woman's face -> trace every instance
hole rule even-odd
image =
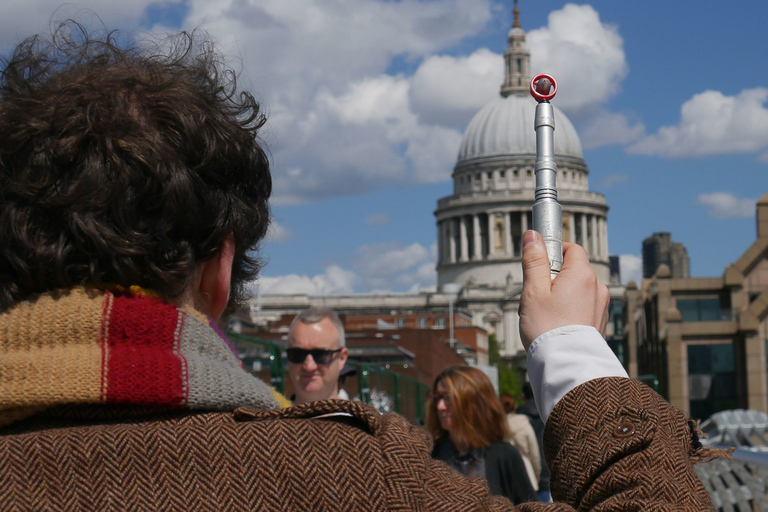
[[[438,419],[442,428],[450,433],[452,426],[452,409],[448,386],[444,383],[443,379],[437,382],[433,399],[434,399],[436,407]]]

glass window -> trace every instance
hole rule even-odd
[[[406,322],[405,318],[397,318],[395,321],[395,323],[398,328],[402,328],[405,327],[406,323]]]
[[[687,346],[688,362],[690,410],[693,418],[704,420],[714,413],[719,411],[737,408],[737,383],[734,348],[732,344],[716,344],[714,345],[691,345]]]
[[[710,321],[721,321],[729,319],[729,315],[722,310],[721,304],[719,298],[695,298],[689,299],[679,298],[676,300],[677,308],[681,313],[683,322]]]
[[[428,319],[426,318],[418,318],[417,324],[418,326],[418,328],[427,328],[428,326]]]
[[[439,328],[444,329],[446,324],[446,319],[442,317],[440,317],[436,319],[435,323],[435,327]]]

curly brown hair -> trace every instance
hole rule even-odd
[[[251,93],[237,91],[236,76],[208,39],[196,33],[182,33],[151,45],[118,45],[115,32],[96,38],[74,21],[61,24],[47,40],[37,36],[24,40],[2,64],[0,79],[0,311],[37,293],[84,284],[100,286],[140,285],[173,299],[183,294],[199,264],[213,257],[228,233],[233,232],[236,247],[232,273],[232,304],[242,303],[244,284],[258,273],[261,261],[252,254],[268,229],[271,182],[269,160],[256,135],[267,120]]]

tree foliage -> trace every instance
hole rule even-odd
[[[522,394],[522,386],[523,382],[521,373],[516,367],[504,361],[501,356],[499,343],[496,335],[492,333],[488,336],[489,354],[489,364],[496,367],[498,370],[499,394],[507,393],[514,397],[518,403],[523,403]]]

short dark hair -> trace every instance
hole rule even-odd
[[[235,72],[223,66],[224,59],[204,35],[184,32],[150,44],[117,44],[115,32],[95,38],[79,23],[71,21],[60,24],[47,39],[37,36],[24,40],[2,64],[0,79],[0,311],[34,294],[84,284],[100,286],[135,285],[149,288],[170,299],[182,295],[199,264],[213,257],[230,231],[235,241],[231,302],[240,304],[245,283],[257,275],[261,262],[252,254],[268,229],[271,182],[269,160],[256,135],[266,120],[252,94],[238,91]]]

